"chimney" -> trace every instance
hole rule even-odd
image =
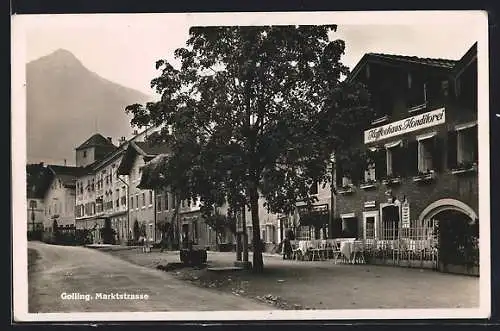
[[[107,137],[108,140],[111,144],[112,142],[112,137]]]
[[[119,138],[121,139],[119,140],[121,145],[123,143],[126,141],[126,137],[123,136]]]
[[[64,166],[68,165],[67,164],[67,160],[65,158],[64,160]]]
[[[137,136],[138,134],[138,130],[134,130],[133,133],[134,136]]]

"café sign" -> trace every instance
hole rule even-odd
[[[364,131],[364,140],[365,144],[376,142],[384,139],[393,137],[426,128],[438,125],[445,123],[445,108],[442,108],[411,117],[382,126]]]

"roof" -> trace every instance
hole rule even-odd
[[[118,168],[118,173],[121,175],[125,175],[129,174],[135,159],[138,155],[145,157],[145,161],[149,161],[155,157],[161,154],[167,154],[171,151],[168,145],[164,144],[155,144],[148,142],[141,142],[131,141],[128,146]]]
[[[86,141],[76,148],[76,150],[97,146],[101,146],[110,147],[116,148],[116,146],[109,141],[111,140],[109,140],[100,134],[96,133],[86,140]]]
[[[48,165],[47,167],[52,171],[54,175],[60,179],[65,187],[71,187],[75,186],[76,180],[77,177],[89,173],[90,168],[76,167],[70,166]]]
[[[146,142],[142,142],[138,141],[136,142],[132,142],[132,145],[134,145],[139,148],[141,154],[145,156],[149,156],[153,157],[163,153],[167,153],[171,152],[171,150],[169,146],[165,144],[153,144]]]
[[[455,67],[454,68],[454,72],[457,77],[472,63],[476,60],[477,60],[477,43],[476,41],[462,57],[457,63]]]
[[[155,189],[163,187],[162,180],[159,170],[164,166],[168,160],[169,154],[159,154],[146,164],[142,169],[142,173],[140,183],[136,186],[141,189]]]
[[[441,69],[446,70],[452,70],[458,61],[454,60],[437,58],[424,58],[413,56],[407,56],[391,54],[377,53],[366,53],[351,72],[348,77],[348,81],[354,80],[363,67],[368,63],[376,63],[390,65],[402,65],[425,66],[425,67]]]

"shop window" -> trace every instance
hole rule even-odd
[[[358,221],[356,217],[352,217],[350,216],[348,217],[342,217],[342,237],[347,238],[357,238],[358,236]]]

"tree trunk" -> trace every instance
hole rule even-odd
[[[264,265],[263,267],[262,247],[260,235],[260,227],[258,201],[258,192],[255,181],[250,186],[250,201],[252,218],[253,240],[253,270],[256,272],[263,272]]]

